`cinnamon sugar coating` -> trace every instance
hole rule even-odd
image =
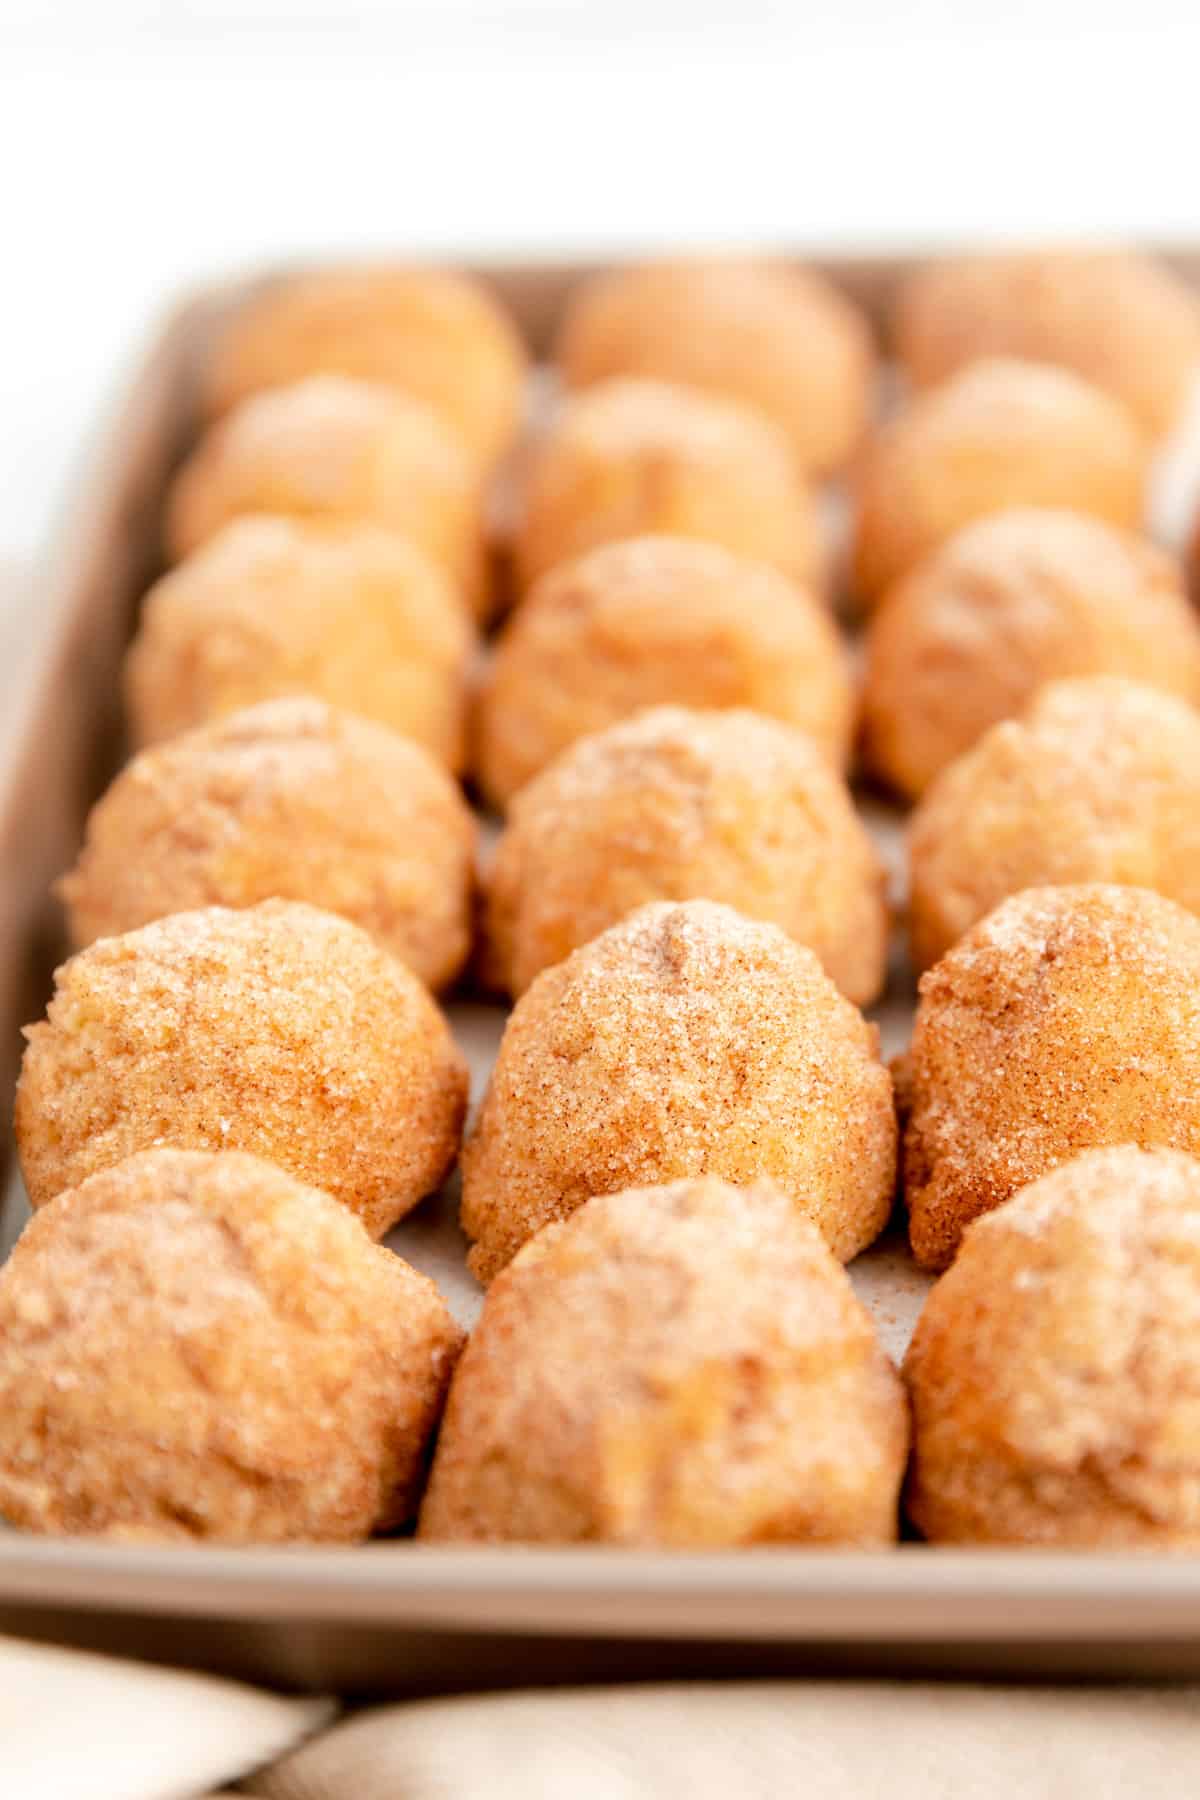
[[[775,566],[796,581],[815,582],[824,575],[825,551],[814,499],[796,466],[787,440],[767,419],[733,402],[668,382],[631,379],[607,380],[570,397],[534,453],[526,485],[524,513],[515,544],[518,577],[523,590],[552,568],[603,544],[647,534],[692,537]]]
[[[1200,920],[1169,899],[1141,888],[1090,884],[1028,889],[1002,902],[923,977],[906,1079],[910,1102],[904,1145],[905,1190],[914,1255],[925,1268],[948,1266],[970,1220],[1001,1205],[1022,1187],[1083,1151],[1123,1143],[1200,1152]]]
[[[904,1365],[914,1407],[915,1451],[908,1488],[908,1511],[931,1541],[1059,1547],[1200,1549],[1200,1164],[1190,1156],[1126,1145],[1083,1154],[1038,1180],[967,1230],[958,1259],[929,1295]]]
[[[593,278],[570,301],[556,347],[556,361],[571,387],[584,387],[614,376],[648,377],[678,383],[735,400],[762,413],[786,434],[800,468],[822,471],[840,466],[857,446],[870,410],[875,357],[866,318],[842,292],[813,268],[731,259],[663,262],[634,267]]]
[[[465,753],[466,680],[475,634],[446,576],[421,552],[394,533],[367,524],[323,525],[260,515],[235,521],[151,588],[125,668],[125,696],[132,734],[139,744],[151,743],[263,700],[305,692],[413,737],[454,770],[461,768]]]
[[[774,720],[745,710],[713,712],[664,707],[644,711],[570,747],[517,794],[488,877],[487,928],[491,969],[499,984],[520,995],[537,974],[648,901],[705,898],[722,902],[750,917],[772,921],[816,952],[826,972],[856,1005],[873,1001],[883,984],[888,926],[884,870],[844,783],[812,740]]]
[[[913,816],[910,831],[910,939],[914,966],[925,969],[1004,897],[1027,887],[1097,881],[1152,888],[1200,914],[1200,715],[1176,697],[1117,678],[1099,677],[1052,683],[1038,690],[1021,719],[998,724],[936,778]]]
[[[203,384],[202,400],[208,414],[223,413],[249,395],[318,374],[339,375],[387,384],[427,404],[455,433],[479,466],[493,465],[513,441],[520,421],[528,360],[512,320],[481,285],[460,274],[434,267],[334,268],[276,283],[240,307],[216,345]]]
[[[806,730],[837,763],[847,756],[855,706],[847,654],[829,612],[818,599],[771,568],[711,545],[676,537],[643,537],[601,548],[562,566],[538,583],[503,629],[481,693],[477,716],[476,773],[492,801],[502,807],[519,788],[572,742],[649,706],[673,704],[705,709],[748,708]]]
[[[903,1391],[868,1316],[817,1231],[769,1181],[740,1188],[708,1177],[595,1197],[567,1221],[544,1228],[498,1278],[458,1368],[420,1520],[420,1536],[433,1540],[601,1542],[630,1546],[713,1547],[772,1542],[879,1545],[892,1542],[909,1430]]]
[[[480,478],[461,446],[435,414],[417,400],[380,385],[325,374],[250,397],[207,432],[178,473],[168,496],[165,529],[169,554],[177,560],[193,552],[235,517],[271,513],[319,522],[367,521],[402,534],[445,570],[476,615],[487,613],[488,603]]]
[[[1194,700],[1200,697],[1200,632],[1174,559],[1143,539],[1071,512],[1020,507],[977,522],[958,533],[890,593],[867,631],[863,710],[863,751],[874,771],[902,794],[919,795],[939,771],[973,745],[991,725],[1021,713],[1041,684],[1075,675],[1114,674]]]
[[[857,476],[857,506],[852,577],[857,595],[870,605],[955,532],[972,521],[1011,507],[1068,508],[1125,529],[1136,529],[1142,520],[1148,451],[1135,422],[1120,403],[1067,370],[1033,362],[998,358],[974,363],[917,397],[882,428],[864,454]]]
[[[14,1116],[18,1151],[31,1202],[35,1207],[139,1150],[165,1145],[205,1150],[238,1149],[261,1155],[341,1201],[378,1237],[445,1177],[457,1153],[467,1094],[467,1068],[434,1001],[413,975],[353,924],[304,904],[274,900],[238,912],[218,906],[169,916],[119,937],[101,939],[59,968],[46,1019],[29,1027]]]
[[[915,275],[900,294],[894,333],[898,355],[909,376],[920,384],[940,381],[967,363],[994,355],[1024,357],[1068,367],[1122,401],[1152,437],[1167,433],[1177,418],[1200,363],[1200,303],[1193,288],[1159,261],[1130,251],[1053,248],[966,257],[933,264]]]
[[[895,1174],[896,1129],[890,1076],[879,1058],[877,1030],[832,986],[815,957],[774,925],[747,919],[726,906],[697,900],[646,905],[538,977],[511,1013],[485,1097],[463,1155],[462,1223],[474,1245],[468,1262],[480,1281],[488,1282],[541,1226],[570,1214],[592,1196],[630,1186],[712,1174],[742,1185],[769,1176],[820,1230],[839,1259],[847,1261],[877,1237],[891,1209]]]
[[[0,1515],[27,1531],[97,1535],[123,1541],[355,1541],[415,1513],[427,1449],[463,1337],[432,1282],[371,1241],[335,1201],[254,1156],[157,1149],[135,1155],[62,1194],[31,1220],[0,1276]]]
[[[144,751],[125,767],[91,813],[81,858],[58,886],[76,946],[129,930],[165,915],[213,904],[241,908],[272,897],[307,901],[359,924],[433,989],[457,976],[471,950],[476,823],[455,781],[414,741],[308,697],[264,702]]]

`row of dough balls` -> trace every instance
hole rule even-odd
[[[0,1276],[0,1514],[24,1529],[136,1538],[351,1541],[410,1522],[417,1512],[433,1436],[463,1339],[432,1283],[374,1244],[335,1201],[254,1156],[162,1149],[134,1155],[39,1210]],[[422,1536],[702,1544],[764,1541],[884,1543],[894,1538],[909,1428],[900,1384],[847,1280],[817,1233],[769,1183],[742,1190],[711,1179],[606,1195],[536,1238],[487,1302],[454,1388],[420,1521]]]
[[[271,898],[307,900],[360,925],[436,992],[450,986],[467,968],[491,990],[519,995],[536,975],[646,901],[709,896],[778,925],[817,953],[824,968],[854,1002],[868,1005],[884,985],[889,925],[884,870],[844,781],[812,737],[754,711],[650,708],[573,744],[519,795],[479,886],[480,826],[456,782],[421,746],[386,727],[302,696],[261,703],[135,754],[92,810],[78,861],[57,885],[75,947],[212,903],[241,909]]]
[[[778,928],[706,899],[644,906],[539,976],[511,1014],[487,1095],[464,1153],[462,1215],[476,1272],[487,1281],[538,1227],[597,1192],[711,1170],[742,1182],[773,1174],[845,1261],[873,1240],[889,1216],[895,1179],[897,1130],[890,1077],[879,1056],[877,1033],[823,972],[815,955]],[[240,910],[210,905],[97,940],[60,967],[45,1020],[28,1027],[14,1120],[22,1169],[34,1209],[118,1160],[161,1143],[259,1154],[339,1199],[379,1238],[445,1177],[458,1155],[467,1095],[466,1065],[429,990],[358,925],[302,902],[273,899]]]
[[[568,386],[577,390],[617,376],[669,381],[741,404],[774,422],[803,470],[826,471],[844,466],[861,439],[870,416],[874,358],[870,332],[854,304],[813,270],[732,259],[679,261],[625,270],[587,282],[571,299],[552,355]],[[380,382],[428,406],[478,465],[494,464],[511,442],[520,418],[526,354],[504,311],[476,284],[444,270],[380,267],[317,273],[270,286],[240,311],[222,336],[205,374],[201,402],[208,417],[223,415],[252,396],[319,373]],[[1004,355],[1065,367],[1121,401],[1149,437],[1162,436],[1172,427],[1194,368],[1200,336],[1194,295],[1162,265],[1128,251],[1042,251],[942,261],[902,286],[892,323],[895,354],[916,385],[936,383],[969,363]]]
[[[479,825],[456,783],[422,747],[383,726],[302,697],[263,702],[136,754],[91,813],[78,863],[58,884],[76,946],[210,903],[242,908],[272,897],[307,899],[362,926],[435,992],[451,985],[469,964],[488,988],[520,996],[540,973],[647,901],[709,897],[776,924],[812,950],[845,995],[862,1007],[878,999],[886,974],[890,921],[885,871],[845,783],[814,738],[756,711],[652,706],[573,742],[517,793],[483,879],[483,908],[477,908]],[[1024,712],[995,724],[936,777],[909,821],[909,948],[915,969],[927,969],[998,902],[1026,887],[1100,881],[1155,889],[1200,914],[1200,715],[1182,698],[1117,676],[1091,675],[1038,686]]]
[[[1192,1547],[1200,1543],[1200,1464],[1193,1427],[1200,1381],[1200,1161],[1189,1155],[1126,1144],[1082,1154],[1033,1182],[968,1230],[959,1259],[929,1294],[904,1363],[909,1410],[867,1314],[817,1238],[770,1183],[737,1189],[709,1179],[594,1198],[565,1223],[544,1228],[495,1282],[454,1379],[420,1523],[423,1536],[459,1540],[584,1541],[691,1546],[776,1542],[871,1544],[895,1539],[897,1498],[907,1461],[906,1514],[928,1541],[1071,1547]]]
[[[899,1139],[891,1075],[880,1060],[877,1032],[823,971],[815,954],[778,927],[706,898],[645,904],[540,973],[515,1005],[462,1160],[462,1218],[474,1273],[487,1284],[537,1231],[602,1192],[710,1172],[740,1184],[771,1177],[845,1262],[875,1240],[892,1210]],[[356,924],[304,904],[275,899],[239,910],[208,906],[97,941],[60,968],[46,1020],[28,1028],[14,1121],[22,1169],[35,1208],[121,1158],[162,1143],[258,1153],[344,1202],[377,1238],[442,1181],[458,1155],[467,1094],[466,1066],[429,991]],[[1094,882],[1023,889],[994,907],[923,976],[911,1047],[899,1066],[903,1185],[913,1252],[926,1268],[947,1267],[969,1222],[1078,1151],[1131,1141],[1200,1153],[1200,918],[1151,888]]]
[[[683,537],[637,537],[604,546],[556,568],[534,587],[501,632],[470,708],[474,633],[434,566],[399,535],[363,523],[327,528],[274,516],[237,521],[153,588],[126,667],[125,688],[134,740],[149,745],[258,701],[303,690],[413,737],[457,774],[469,763],[486,798],[500,808],[575,740],[651,705],[752,709],[810,733],[840,767],[850,759],[860,707],[846,647],[825,604],[771,567]],[[1194,701],[1200,694],[1200,631],[1175,560],[1143,539],[1074,512],[1022,507],[983,518],[949,540],[896,588],[867,629],[861,701],[861,745],[866,764],[902,795],[915,797],[990,726],[1019,712],[1043,682],[1074,675],[1121,675]]]
[[[712,1176],[601,1195],[536,1235],[494,1284],[467,1344],[432,1283],[370,1240],[342,1206],[262,1160],[236,1152],[146,1150],[94,1176],[35,1215],[0,1278],[0,1513],[23,1529],[134,1541],[349,1542],[414,1521],[426,1541],[594,1543],[695,1548],[774,1543],[875,1546],[895,1542],[902,1483],[908,1516],[929,1541],[1086,1547],[1194,1547],[1200,1540],[1200,1476],[1192,1425],[1200,1376],[1200,1161],[1126,1145],[1083,1154],[1030,1185],[968,1230],[959,1259],[928,1296],[899,1381],[868,1316],[818,1233],[770,1181],[737,1188]]]

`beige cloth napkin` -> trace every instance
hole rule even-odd
[[[0,1795],[5,1800],[188,1800],[219,1782],[232,1780],[283,1753],[333,1717],[336,1705],[329,1700],[284,1698],[233,1682],[107,1657],[0,1638]]]
[[[272,1800],[627,1800],[963,1800],[1104,1800],[1108,1797],[1200,1795],[1200,1688],[1052,1688],[849,1682],[728,1684],[700,1684],[525,1693],[389,1705],[350,1717],[237,1790]]]
[[[1032,1687],[834,1681],[668,1685],[531,1692],[398,1703],[352,1714],[315,1737],[334,1718],[334,1701],[280,1697],[237,1683],[0,1638],[0,1795],[22,1800],[191,1800],[225,1781],[222,1795],[256,1795],[262,1800],[536,1800],[771,1800],[790,1794],[813,1800],[1104,1800],[1106,1796],[1200,1794],[1200,1688]]]

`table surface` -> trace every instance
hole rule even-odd
[[[1183,0],[908,0],[842,0],[837,8],[756,0],[174,0],[0,0],[0,168],[4,169],[5,278],[0,290],[0,547],[28,556],[43,543],[67,467],[85,428],[153,317],[181,285],[277,255],[410,247],[454,255],[748,241],[852,247],[1068,233],[1197,236],[1193,123],[1200,11]]]

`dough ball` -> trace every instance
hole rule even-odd
[[[485,682],[478,711],[477,774],[487,794],[500,806],[570,743],[647,707],[667,703],[706,709],[749,708],[807,731],[838,764],[846,759],[856,705],[846,651],[827,609],[811,593],[792,584],[776,570],[693,540],[647,537],[608,546],[559,568],[539,582],[504,628]]]
[[[14,1123],[29,1200],[35,1208],[136,1151],[164,1145],[203,1150],[243,1150],[260,1155],[342,1201],[377,1238],[442,1181],[456,1157],[466,1104],[468,1071],[442,1016],[422,984],[355,925],[307,905],[274,900],[240,911],[217,907],[171,915],[121,936],[99,940],[58,969],[46,1020],[28,1027]]]
[[[1099,881],[1152,888],[1200,914],[1200,715],[1175,697],[1110,676],[1052,683],[1038,691],[1022,719],[996,724],[973,748],[939,775],[914,815],[910,833],[911,886],[910,927],[913,962],[927,968],[999,901],[1027,887]]]
[[[909,376],[921,385],[941,381],[968,363],[997,355],[1025,358],[1066,367],[1122,401],[1148,434],[1157,437],[1169,431],[1180,413],[1200,363],[1200,303],[1193,288],[1159,261],[1125,250],[1074,251],[1061,248],[969,257],[933,264],[913,277],[900,296],[895,323],[896,351]]]
[[[519,995],[538,974],[646,902],[706,898],[724,903],[753,918],[772,921],[816,953],[826,972],[855,1004],[869,1004],[884,984],[888,928],[884,870],[842,780],[810,738],[767,717],[743,710],[707,713],[666,706],[644,712],[574,744],[518,793],[491,868],[487,910],[489,952],[498,982]]]
[[[314,522],[367,521],[401,533],[445,570],[477,616],[489,611],[480,481],[463,449],[434,412],[396,390],[340,377],[318,376],[252,397],[210,429],[177,475],[167,502],[166,543],[174,560],[192,553],[233,519],[249,514],[276,514]]]
[[[607,1194],[538,1234],[492,1287],[453,1386],[420,1523],[421,1537],[441,1540],[580,1542],[699,1548],[775,1542],[880,1545],[893,1541],[909,1431],[904,1393],[869,1318],[814,1226],[769,1182],[738,1188],[710,1177]]]
[[[1165,552],[1130,534],[1069,512],[1017,509],[966,527],[894,589],[868,629],[863,697],[863,753],[875,772],[901,793],[915,796],[995,723],[1022,713],[1038,686],[1062,677],[1113,674],[1191,699],[1200,698],[1200,628],[1186,598],[1177,564]]]
[[[1072,1548],[1200,1548],[1200,1254],[1200,1164],[1190,1156],[1127,1145],[1085,1153],[1039,1179],[967,1231],[957,1262],[931,1291],[905,1364],[915,1415],[915,1453],[907,1501],[915,1522],[930,1540]]]
[[[248,1542],[353,1541],[414,1515],[429,1442],[462,1338],[433,1283],[369,1239],[335,1201],[255,1156],[155,1148],[130,1157],[62,1194],[33,1218],[0,1275],[0,1515],[35,1533],[100,1535],[111,1539]]]
[[[456,771],[465,761],[466,683],[475,635],[446,577],[421,552],[390,532],[363,523],[327,528],[281,518],[254,517],[234,522],[151,589],[125,669],[125,693],[132,735],[139,744],[153,743],[262,700],[305,692],[411,736]]]
[[[771,423],[743,406],[688,388],[651,380],[613,379],[571,396],[531,459],[515,550],[518,580],[524,589],[552,568],[601,545],[646,534],[668,534],[717,544],[730,552],[774,565],[799,582],[817,581],[824,575],[824,541],[813,497],[797,469],[787,440]]]
[[[334,710],[321,701],[302,697],[263,703],[146,750],[125,767],[90,816],[81,859],[59,886],[76,946],[124,932],[164,915],[214,904],[242,908],[273,897],[308,901],[361,926],[432,988],[445,985],[459,973],[471,949],[476,825],[456,783],[422,747],[377,724]]]
[[[775,925],[746,919],[725,905],[695,900],[644,906],[537,978],[511,1013],[483,1105],[463,1154],[462,1223],[474,1245],[469,1261],[480,1281],[488,1282],[542,1225],[571,1213],[593,1195],[637,1185],[713,1174],[739,1184],[773,1177],[800,1213],[814,1220],[839,1260],[847,1261],[877,1237],[890,1212],[894,1186],[896,1129],[890,1076],[879,1057],[877,1032],[833,986],[814,957]]]
[[[527,358],[513,322],[481,284],[447,270],[395,267],[333,270],[295,278],[268,287],[238,310],[216,346],[203,385],[203,403],[209,415],[225,412],[250,395],[319,374],[342,375],[392,386],[428,405],[453,430],[478,466],[493,465],[512,443],[523,411]]]
[[[1145,889],[1099,884],[1028,889],[1002,902],[923,977],[905,1083],[910,1101],[905,1142],[905,1187],[913,1251],[922,1267],[941,1269],[952,1261],[967,1223],[1009,1199],[1018,1189],[1085,1150],[1125,1142],[1200,1152],[1200,920],[1170,900]]]
[[[612,377],[647,377],[694,387],[760,411],[787,435],[800,468],[822,472],[842,465],[860,441],[871,407],[875,351],[864,315],[835,285],[813,269],[749,261],[726,260],[657,263],[601,276],[586,284],[570,302],[557,345],[557,362],[571,387],[584,387]]]
[[[1131,530],[1141,524],[1148,450],[1133,419],[1118,401],[1066,370],[1035,363],[996,359],[975,363],[915,400],[881,429],[863,457],[857,484],[858,511],[853,552],[853,584],[863,602],[872,606],[899,580],[959,529],[977,519],[1014,507],[1067,508]]]

